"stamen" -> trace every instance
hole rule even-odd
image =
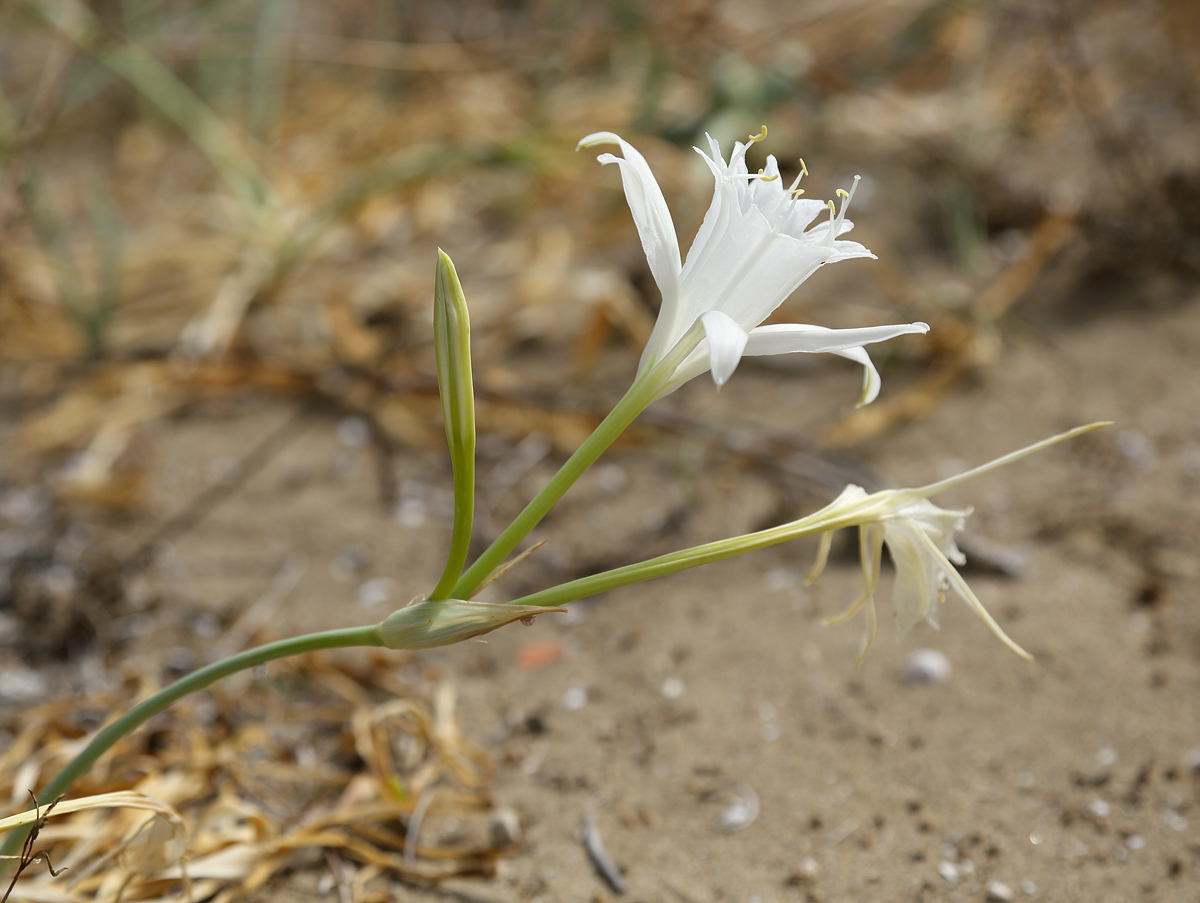
[[[757,174],[762,182],[771,182],[779,179],[779,174],[777,173],[770,176],[764,176],[764,169],[760,168]]]
[[[792,188],[789,192],[793,198],[798,198],[805,194],[805,190],[801,188]]]
[[[809,175],[806,165],[802,158],[798,158],[800,165],[802,174],[805,176]]]
[[[843,189],[838,189],[836,194],[843,198],[841,208],[837,216],[836,233],[840,234],[842,225],[844,221],[846,212],[856,190],[857,186],[862,177],[856,174],[851,188],[848,192]],[[831,231],[831,235],[836,234]]]
[[[766,139],[768,132],[768,127],[764,124],[761,128],[761,132],[757,135],[750,135],[748,140],[751,142],[758,142]]]

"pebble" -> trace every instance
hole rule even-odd
[[[382,603],[391,601],[398,591],[399,585],[397,581],[389,577],[378,577],[366,581],[359,586],[356,593],[356,599],[359,605],[367,608],[371,608]]]
[[[569,711],[576,711],[581,709],[588,704],[588,695],[586,689],[579,687],[571,687],[564,693],[563,700],[563,704]]]
[[[990,903],[1010,903],[1014,898],[1014,892],[1009,886],[997,880],[990,880],[986,886],[986,900]]]
[[[929,685],[940,684],[949,678],[952,670],[950,662],[944,654],[934,649],[919,649],[912,653],[905,663],[903,675],[904,682],[911,685]]]
[[[28,703],[41,698],[47,694],[49,687],[45,678],[35,671],[22,666],[0,670],[0,697],[16,703]]]
[[[661,686],[661,692],[663,696],[669,699],[678,699],[683,695],[685,688],[684,682],[678,677],[668,677],[663,682]]]
[[[948,887],[952,889],[957,887],[959,875],[958,870],[954,863],[947,860],[943,860],[937,865],[937,870],[940,875],[945,881]]]
[[[514,810],[507,808],[499,808],[492,813],[491,820],[491,832],[494,845],[501,848],[513,847],[521,843],[523,833],[519,818]]]

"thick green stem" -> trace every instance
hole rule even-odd
[[[38,801],[48,803],[64,793],[107,751],[123,737],[183,697],[206,687],[219,679],[273,660],[317,650],[344,647],[383,645],[378,625],[320,632],[273,642],[242,652],[199,669],[164,688],[141,702],[96,734],[84,749],[78,754],[42,788]],[[0,854],[12,854],[21,847],[30,828],[11,830],[0,849]],[[8,862],[0,862],[0,875],[7,871]]]

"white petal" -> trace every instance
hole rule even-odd
[[[931,496],[943,492],[1004,466],[1024,458],[1050,446],[1085,433],[1111,424],[1111,420],[1092,423],[1069,430],[1005,455],[985,464],[944,480],[908,491],[911,496],[918,497]]]
[[[893,591],[893,602],[896,614],[897,640],[901,639],[920,621],[929,617],[936,604],[943,570],[938,559],[929,554],[927,547],[918,534],[923,532],[918,527],[897,520],[886,522],[884,529],[886,543],[896,569]]]
[[[709,356],[709,365],[714,381],[718,387],[723,385],[733,373],[739,363],[748,339],[747,333],[728,315],[720,311],[707,311],[700,318],[705,330]]]
[[[946,577],[962,597],[1000,640],[1011,650],[1028,661],[1032,661],[1034,657],[1013,641],[990,615],[966,582],[950,562],[941,557],[943,553],[928,536],[922,533],[919,538],[925,545],[931,556],[941,558],[940,564]]]
[[[857,347],[833,352],[838,355],[856,362],[863,366],[864,371],[862,392],[856,406],[861,407],[871,403],[877,398],[881,387],[881,379],[877,370],[865,349],[861,347]]]
[[[606,153],[596,158],[602,163],[616,163],[620,167],[625,194],[651,270],[662,295],[663,313],[668,320],[674,320],[677,306],[681,258],[678,242],[670,212],[660,188],[645,158],[631,145],[612,132],[598,132],[585,137],[576,149],[604,144],[619,144],[624,157]]]
[[[881,381],[878,373],[862,345],[887,340],[903,334],[928,332],[928,325],[919,323],[849,329],[835,329],[799,324],[779,324],[755,328],[750,333],[744,355],[760,355],[804,352],[809,353],[834,353],[859,363],[864,366],[864,386],[858,405],[862,406],[875,400],[879,392]]]

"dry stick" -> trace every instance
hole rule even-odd
[[[8,900],[17,881],[25,869],[41,858],[45,859],[48,870],[52,877],[56,877],[67,869],[54,870],[48,853],[44,851],[33,852],[33,847],[41,830],[44,826],[61,797],[54,799],[43,813],[40,808],[36,795],[30,789],[29,793],[32,800],[36,815],[35,821],[28,829],[28,834],[25,839],[20,854],[16,857],[19,861],[9,885],[4,894],[0,899],[0,903],[4,903]]]

